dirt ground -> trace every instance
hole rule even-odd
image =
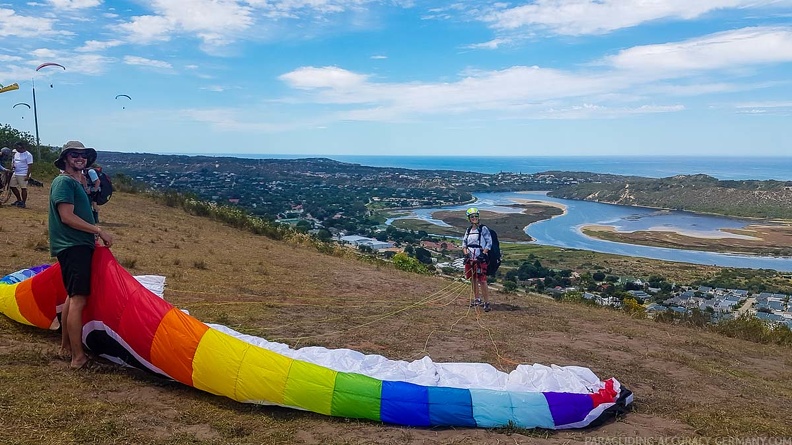
[[[508,372],[521,363],[589,366],[600,378],[615,377],[636,394],[633,412],[597,428],[560,432],[499,429],[425,429],[390,426],[373,422],[333,418],[283,408],[247,405],[119,367],[91,373],[73,373],[57,355],[58,333],[25,327],[0,316],[0,436],[10,443],[175,443],[432,444],[563,444],[612,438],[782,437],[792,436],[788,415],[792,410],[792,354],[789,349],[723,337],[704,330],[634,319],[613,310],[561,303],[537,295],[495,294],[493,311],[485,314],[468,308],[468,287],[464,283],[406,273],[352,259],[321,254],[312,249],[270,240],[154,203],[145,197],[117,193],[101,211],[102,225],[116,236],[115,256],[131,273],[167,275],[165,299],[201,320],[298,347],[316,345],[332,348],[349,348],[394,359],[415,360],[428,355],[436,362],[486,362]],[[5,241],[7,254],[0,261],[0,274],[51,261],[46,250],[46,189],[32,189],[28,209],[0,208],[0,241]],[[77,427],[72,419],[83,419]]]

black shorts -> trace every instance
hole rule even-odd
[[[81,245],[67,248],[56,255],[61,268],[63,282],[69,297],[77,295],[86,296],[90,295],[91,286],[91,266],[94,249],[88,246]]]

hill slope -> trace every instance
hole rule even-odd
[[[561,198],[587,200],[614,204],[685,210],[697,212],[712,213],[731,216],[792,219],[792,188],[788,183],[779,181],[731,180],[721,180],[702,174],[696,175],[682,175],[658,179],[635,177],[624,177],[604,175],[602,182],[581,183],[562,187],[551,192],[550,195]]]
[[[632,319],[618,312],[555,302],[538,296],[495,295],[494,311],[482,315],[468,309],[466,285],[402,272],[349,259],[334,257],[233,229],[136,196],[117,193],[102,211],[103,226],[116,235],[115,256],[134,274],[160,274],[168,277],[165,299],[206,322],[222,323],[238,330],[301,347],[311,345],[351,349],[410,361],[428,355],[437,362],[487,362],[508,372],[520,362],[588,366],[601,378],[614,376],[636,393],[635,410],[623,419],[588,431],[547,432],[409,429],[353,420],[335,419],[287,409],[240,404],[133,371],[114,368],[94,373],[74,373],[57,356],[58,334],[26,327],[0,316],[0,375],[6,384],[0,386],[0,405],[4,409],[0,435],[14,443],[275,443],[384,444],[513,443],[564,443],[589,437],[664,436],[791,436],[792,427],[786,419],[792,407],[792,355],[789,349],[726,338],[705,331]],[[0,207],[0,240],[5,239],[7,252],[0,264],[0,274],[50,261],[46,246],[46,189],[32,189],[28,210]]]

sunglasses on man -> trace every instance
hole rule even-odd
[[[80,152],[72,151],[68,153],[69,158],[77,159],[76,158],[88,159],[89,156],[87,152]]]

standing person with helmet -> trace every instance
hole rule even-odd
[[[24,141],[19,141],[14,144],[13,159],[13,176],[11,177],[10,186],[16,200],[13,205],[22,208],[26,208],[26,202],[28,193],[27,189],[30,178],[33,161],[33,155],[27,149],[27,143]]]
[[[51,186],[49,204],[49,242],[51,254],[57,258],[68,297],[63,307],[61,318],[62,334],[61,350],[65,353],[71,355],[71,369],[80,369],[90,362],[82,344],[82,314],[91,291],[91,264],[96,241],[100,238],[106,247],[112,247],[113,237],[95,224],[90,200],[85,190],[85,178],[82,172],[96,161],[97,153],[93,148],[86,148],[80,141],[69,141],[64,145],[58,158],[53,164],[64,172],[54,179]]]
[[[473,301],[470,306],[477,306],[482,305],[482,297],[484,311],[488,312],[491,310],[488,291],[487,280],[487,268],[488,254],[492,246],[492,239],[488,227],[480,225],[480,214],[478,208],[472,207],[465,212],[471,225],[466,231],[463,241],[463,252],[465,256],[465,277],[471,279],[473,295]]]
[[[8,171],[7,165],[9,167],[13,156],[13,150],[8,147],[3,147],[0,150],[0,172]]]

